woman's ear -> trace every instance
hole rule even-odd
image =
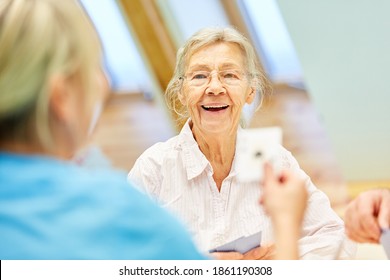
[[[58,121],[63,122],[67,122],[72,116],[73,111],[72,108],[71,95],[69,91],[69,85],[67,82],[65,77],[61,75],[55,75],[50,78],[48,89],[49,91],[49,105],[50,111],[53,117],[55,117]]]
[[[251,87],[250,90],[250,91],[246,98],[246,102],[247,104],[251,104],[254,100],[256,95],[256,91],[255,88]]]

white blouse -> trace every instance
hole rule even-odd
[[[258,201],[263,189],[258,183],[238,183],[234,161],[229,175],[225,178],[219,192],[213,177],[213,170],[211,165],[200,150],[187,121],[180,134],[163,143],[157,143],[145,151],[137,160],[127,178],[134,183],[163,206],[169,209],[187,225],[196,243],[201,251],[207,252],[211,249],[243,236],[250,235],[262,230],[262,244],[273,242],[273,231],[270,219],[265,213]],[[309,192],[309,200],[306,210],[300,242],[299,241],[301,259],[348,259],[353,258],[356,251],[356,244],[345,237],[343,220],[331,209],[329,200],[326,195],[315,187],[308,176],[303,172],[290,152],[280,146],[279,157],[276,161],[280,168],[287,168],[295,170],[305,177],[307,188]]]

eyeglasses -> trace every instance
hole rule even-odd
[[[195,71],[184,76],[180,79],[185,79],[189,84],[190,86],[199,87],[205,86],[211,82],[211,79],[214,74],[218,74],[218,78],[221,83],[225,85],[234,86],[239,84],[246,79],[246,75],[242,72],[237,70],[227,70],[219,71],[213,70],[215,71]]]

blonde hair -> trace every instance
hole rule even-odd
[[[185,44],[177,51],[176,64],[173,76],[169,83],[165,92],[165,97],[168,108],[176,112],[179,118],[177,123],[181,123],[189,117],[188,112],[186,107],[181,105],[179,98],[179,94],[182,89],[182,81],[191,56],[196,52],[203,48],[216,43],[233,43],[239,46],[244,57],[245,65],[247,74],[250,79],[251,85],[261,97],[258,100],[258,109],[261,105],[263,96],[269,93],[271,88],[268,80],[263,70],[259,65],[255,51],[247,38],[232,27],[208,27],[200,30],[187,40]]]
[[[0,141],[17,141],[25,142],[35,140],[44,147],[52,145],[52,137],[49,122],[49,103],[48,84],[52,75],[62,75],[70,77],[75,75],[79,76],[86,93],[92,85],[91,75],[93,70],[100,61],[101,51],[98,37],[90,21],[77,1],[69,0],[1,0],[0,9]]]

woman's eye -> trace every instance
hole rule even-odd
[[[194,74],[193,78],[191,79],[206,79],[207,77],[207,75],[202,73],[197,73],[199,74]]]
[[[236,73],[231,72],[227,72],[226,74],[225,72],[223,77],[226,79],[238,79],[238,77]]]

